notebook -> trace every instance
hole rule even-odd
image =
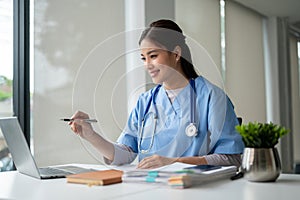
[[[88,169],[75,166],[60,166],[46,167],[38,168],[34,159],[27,144],[23,133],[18,121],[17,117],[10,117],[6,118],[0,118],[0,126],[1,130],[10,152],[13,160],[18,171],[23,174],[40,179],[61,178],[65,177],[71,174],[76,174],[90,171],[94,171],[92,169]]]
[[[111,169],[107,169],[109,170],[95,171],[91,172],[87,172],[79,174],[68,175],[67,178],[67,182],[70,183],[86,184],[90,186],[97,185],[107,185],[111,184],[120,183],[122,182],[122,179],[123,171]]]

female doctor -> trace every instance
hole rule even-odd
[[[235,129],[238,122],[232,103],[222,90],[197,74],[192,63],[190,50],[186,43],[185,38],[179,26],[171,20],[157,20],[142,32],[139,42],[142,61],[152,80],[158,86],[140,95],[136,106],[132,111],[128,119],[127,124],[116,143],[110,142],[94,131],[91,124],[81,120],[90,118],[87,114],[78,110],[72,117],[73,121],[69,123],[73,132],[91,143],[104,157],[106,163],[118,165],[132,162],[138,156],[139,161],[138,168],[156,168],[176,162],[180,162],[199,165],[203,164],[224,165],[234,165],[239,166],[241,162],[241,155],[244,145],[240,136]]]

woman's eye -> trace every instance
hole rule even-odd
[[[154,59],[158,56],[156,55],[152,55],[150,56],[152,60],[153,59]]]
[[[141,60],[144,61],[146,60],[145,57],[141,57]]]

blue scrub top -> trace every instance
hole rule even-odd
[[[154,115],[156,112],[152,101],[148,111],[145,115],[146,108],[155,89],[154,88],[140,95],[139,99],[136,106],[131,113],[125,128],[119,137],[117,143],[123,144],[131,148],[139,157],[139,161],[146,157],[155,154],[168,157],[200,156],[211,154],[239,154],[243,152],[244,146],[241,136],[235,129],[238,122],[233,105],[223,90],[214,85],[201,76],[195,79],[196,101],[195,122],[198,129],[197,136],[190,137],[185,134],[185,129],[191,122],[191,85],[189,84],[178,94],[173,103],[171,103],[164,88],[160,87],[159,91],[154,96],[156,104],[158,117],[157,121],[156,130],[154,130]],[[142,119],[145,118],[145,123],[142,136],[140,138]],[[140,150],[150,150],[146,153],[139,152],[138,144],[141,140]],[[153,146],[149,149],[153,134],[154,132]]]

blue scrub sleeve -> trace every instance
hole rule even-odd
[[[243,153],[244,145],[241,135],[237,132],[235,128],[238,124],[238,122],[234,109],[233,105],[228,97],[226,97],[227,101],[226,110],[226,114],[224,123],[223,128],[221,131],[220,137],[219,139],[213,148],[210,153],[217,154],[241,154]]]

